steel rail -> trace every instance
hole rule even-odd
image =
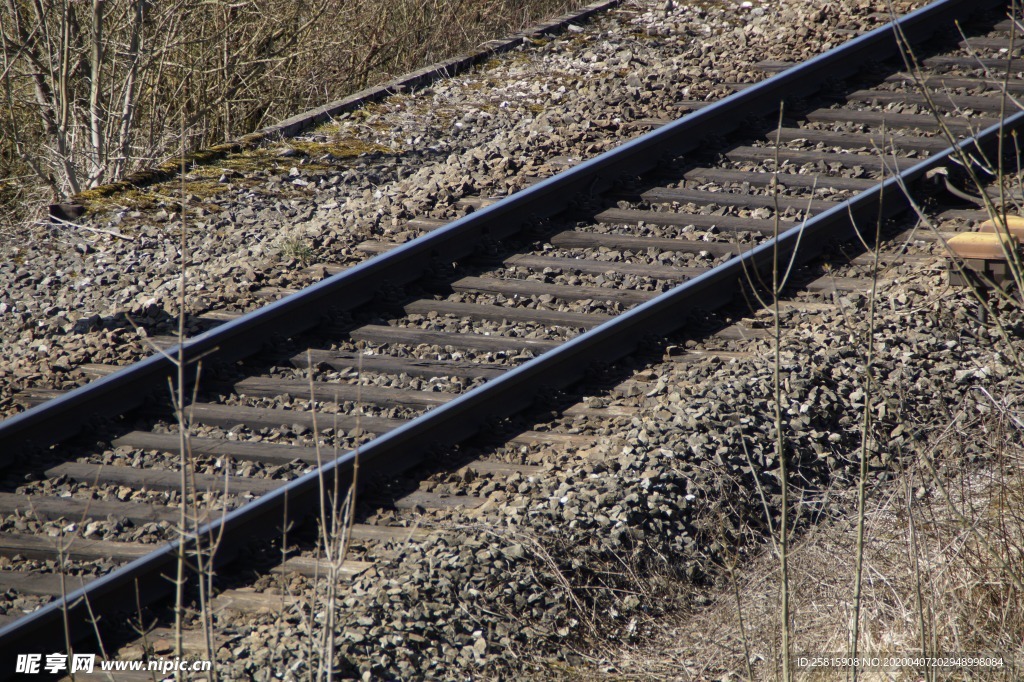
[[[230,560],[240,545],[257,537],[278,536],[283,525],[319,503],[322,483],[348,482],[357,456],[361,467],[397,472],[421,460],[431,448],[454,443],[476,433],[492,419],[513,414],[532,402],[542,387],[562,387],[580,379],[595,362],[611,362],[633,351],[642,338],[679,329],[692,310],[716,308],[730,301],[747,274],[794,255],[800,262],[815,257],[826,244],[852,236],[860,219],[872,224],[880,209],[889,216],[910,206],[899,185],[912,184],[930,170],[945,164],[957,150],[950,147],[870,189],[642,305],[631,310],[388,433],[302,477],[201,528],[197,536],[223,538],[213,559],[216,567]],[[891,56],[899,50],[890,24],[535,186],[393,251],[184,344],[186,358],[220,347],[227,354],[227,345],[269,325],[278,330],[283,320],[317,320],[322,307],[347,286],[364,287],[351,300],[366,301],[372,294],[371,283],[409,281],[435,256],[459,257],[471,250],[467,237],[515,232],[536,210],[533,202],[540,202],[545,212],[566,204],[569,191],[581,190],[624,170],[635,172],[652,166],[661,154],[694,148],[706,134],[721,133],[754,113],[771,113],[781,97],[811,91],[815,82],[857,70],[864,60]],[[132,584],[143,605],[173,589],[168,579],[186,542],[179,539],[0,629],[0,678],[12,672],[14,653],[43,650],[63,641],[66,623],[74,640],[92,632],[91,616],[125,611],[124,589]],[[163,356],[156,356],[55,401],[59,415],[80,408],[82,396],[107,396],[119,374],[127,386],[138,387],[166,374],[171,364]],[[1001,3],[972,0],[943,0],[899,19],[901,31],[914,42],[945,22],[966,17],[972,11]],[[1023,112],[958,144],[960,149],[990,153],[1003,133],[1024,127]],[[36,431],[41,420],[39,407],[9,421],[11,431],[0,426],[0,444]],[[289,310],[300,301],[302,313]]]
[[[117,415],[166,387],[166,377],[174,373],[174,357],[234,360],[251,354],[284,329],[295,335],[318,324],[327,310],[350,310],[365,303],[385,285],[403,285],[420,277],[438,258],[453,262],[470,254],[483,235],[504,238],[519,231],[528,222],[560,212],[579,194],[606,188],[619,177],[651,170],[664,156],[681,154],[697,147],[706,137],[728,133],[752,116],[770,114],[784,98],[809,95],[828,80],[846,77],[862,68],[864,63],[896,56],[899,48],[890,23],[762,82],[535,185],[402,246],[335,275],[290,296],[191,339],[164,354],[159,353],[1,422],[0,427],[0,465],[29,446],[48,446],[76,432],[98,417]],[[1005,0],[940,0],[898,19],[899,28],[912,44],[930,35],[935,29],[983,8],[1003,4]]]

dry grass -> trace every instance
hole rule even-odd
[[[1006,412],[990,407],[986,413],[968,419],[968,411],[910,458],[914,466],[871,491],[865,522],[864,569],[861,612],[861,656],[980,654],[989,652],[1016,657],[1018,670],[952,668],[929,675],[909,668],[860,675],[865,680],[1019,679],[1024,658],[1024,595],[1017,584],[1024,575],[1024,454],[1015,425]],[[745,679],[744,643],[749,650],[756,680],[779,680],[780,641],[778,613],[780,578],[778,558],[766,547],[745,562],[732,583],[724,572],[706,607],[675,616],[658,639],[642,649],[623,650],[612,663],[615,670],[629,672],[625,679]],[[794,543],[790,556],[789,580],[794,617],[793,656],[847,655],[853,606],[852,593],[853,567],[857,557],[856,498],[852,489],[839,500],[850,512],[845,519],[811,527]],[[989,443],[994,456],[986,462],[965,462],[960,443],[981,437]],[[844,680],[841,670],[813,670],[798,665],[793,673],[796,680]],[[968,406],[974,414],[985,405],[971,400]],[[934,475],[927,458],[937,461]]]

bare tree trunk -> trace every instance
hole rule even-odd
[[[65,186],[75,193],[80,191],[77,172],[71,157],[66,127],[68,111],[63,95],[66,88],[66,54],[59,49],[61,43],[54,44],[45,12],[38,0],[33,4],[36,30],[31,34],[25,29],[26,19],[14,0],[7,0],[8,11],[17,39],[18,52],[28,60],[32,68],[31,75],[40,116],[54,156],[55,165],[62,170],[63,178],[57,180],[41,170],[41,164],[33,163],[41,179],[51,185],[57,194],[64,194]],[[62,56],[60,72],[55,73],[53,69],[54,57]],[[42,41],[47,51],[45,60],[35,46]],[[64,42],[66,26],[62,26],[60,42]],[[11,38],[5,35],[4,45],[7,51]],[[28,150],[22,149],[19,153],[28,154]],[[55,82],[56,92],[49,84]]]
[[[103,47],[104,0],[92,0],[92,17],[93,25],[89,106],[90,112],[90,125],[92,141],[92,168],[89,173],[88,180],[90,188],[102,182],[106,169],[105,118],[101,102],[102,69],[104,56]]]
[[[119,155],[114,161],[113,173],[115,178],[119,178],[126,172],[131,152],[131,144],[134,133],[133,121],[136,108],[136,85],[138,77],[140,58],[140,48],[145,15],[145,0],[134,0],[131,12],[129,47],[127,57],[129,61],[128,71],[123,92],[120,122],[117,139],[119,147]]]

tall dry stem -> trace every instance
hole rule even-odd
[[[779,469],[779,482],[781,490],[778,552],[781,578],[780,585],[780,624],[782,643],[782,680],[786,682],[792,681],[791,660],[791,633],[789,551],[790,544],[789,511],[789,480],[783,428],[782,407],[783,393],[781,344],[782,337],[780,301],[789,267],[785,276],[780,276],[778,242],[780,230],[778,192],[778,176],[780,165],[779,151],[781,146],[781,134],[784,108],[780,105],[775,148],[773,195],[773,213],[775,244],[772,262],[772,280],[771,287],[774,349],[773,386],[774,402],[775,454]],[[795,249],[790,268],[797,254]]]
[[[875,354],[874,338],[879,279],[879,264],[881,233],[884,215],[884,196],[879,200],[873,243],[869,245],[872,259],[871,268],[871,288],[869,294],[867,328],[865,332],[866,353],[864,385],[864,403],[861,427],[861,441],[859,451],[859,473],[857,485],[857,516],[856,559],[853,589],[853,609],[850,640],[851,659],[857,660],[860,642],[862,599],[867,501],[869,478],[869,458],[871,450],[874,388],[873,381]],[[855,665],[850,672],[854,682],[858,679],[860,670]],[[885,181],[885,167],[884,162],[881,182]],[[882,135],[884,140],[885,131],[883,126]]]
[[[797,263],[806,217],[810,213],[814,189],[792,251],[783,268],[779,242],[781,231],[779,199],[779,180],[781,137],[784,115],[784,105],[780,103],[774,146],[774,168],[771,186],[773,205],[773,254],[771,264],[771,282],[764,282],[760,272],[744,271],[754,296],[762,307],[771,311],[772,317],[773,362],[772,387],[774,401],[773,420],[774,434],[773,444],[774,458],[778,465],[778,475],[780,490],[780,516],[777,532],[772,528],[771,510],[758,477],[754,473],[755,483],[764,507],[770,535],[779,564],[780,581],[779,600],[779,626],[781,638],[781,679],[787,682],[793,680],[791,655],[793,627],[789,559],[791,524],[790,514],[789,473],[786,453],[782,405],[785,395],[782,373],[782,321],[781,296]],[[756,471],[744,441],[743,446],[752,471]],[[768,289],[767,298],[760,293],[759,288]]]

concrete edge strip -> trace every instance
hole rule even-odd
[[[429,85],[435,82],[464,73],[493,56],[508,52],[522,45],[529,39],[561,33],[571,25],[587,21],[597,14],[622,4],[623,0],[599,0],[580,9],[534,25],[527,29],[505,38],[486,41],[473,50],[407,73],[385,83],[367,88],[341,99],[304,112],[231,141],[215,145],[187,154],[184,159],[185,165],[205,165],[224,158],[230,154],[258,147],[262,144],[296,136],[339,115],[356,110],[365,105],[381,101],[393,95]],[[69,200],[75,204],[113,195],[126,189],[142,187],[176,177],[181,170],[182,157],[172,157],[159,165],[133,173],[123,179],[81,192]]]

